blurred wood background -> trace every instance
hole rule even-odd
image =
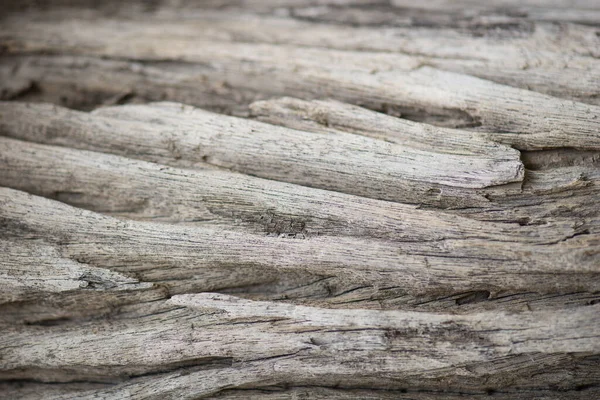
[[[0,393],[2,399],[455,399],[591,399],[600,397],[600,3],[593,0],[471,0],[415,2],[400,0],[8,1],[0,9]]]

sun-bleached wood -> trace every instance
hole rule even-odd
[[[532,89],[539,92],[595,103],[599,86],[597,49],[600,42],[593,28],[577,25],[563,25],[560,29],[551,23],[514,21],[509,15],[488,16],[468,21],[460,30],[453,26],[385,26],[345,26],[341,24],[330,24],[325,14],[320,22],[319,7],[305,7],[315,13],[313,17],[297,19],[283,16],[275,16],[250,10],[200,10],[196,12],[188,9],[173,13],[173,9],[159,11],[150,18],[162,26],[159,32],[146,21],[141,23],[130,16],[124,19],[103,19],[101,13],[95,17],[89,11],[71,12],[70,28],[76,32],[82,31],[78,24],[90,24],[100,31],[98,36],[110,43],[112,37],[103,30],[112,29],[126,35],[136,32],[144,37],[156,37],[156,41],[165,42],[160,32],[168,31],[172,41],[181,47],[182,41],[199,40],[218,42],[225,44],[250,43],[260,50],[260,44],[271,44],[333,49],[354,52],[370,51],[379,64],[373,70],[385,69],[388,64],[397,68],[408,60],[415,65],[429,65],[444,70],[467,74],[526,89]],[[38,15],[33,23],[27,15],[6,20],[5,35],[14,46],[22,46],[29,51],[31,45],[22,44],[17,37],[23,40],[36,38],[39,46],[46,33],[57,29],[56,21],[61,21],[69,13],[64,10],[46,14],[45,19]],[[82,52],[95,53],[95,45],[87,45],[94,38],[82,36],[79,40]],[[19,25],[26,22],[31,29],[17,34]],[[495,30],[493,35],[474,34],[479,31]],[[301,18],[304,11],[298,10],[295,15]],[[181,55],[188,57],[190,51],[183,51]],[[75,39],[70,34],[69,42]]]
[[[388,104],[414,112],[420,109],[451,111],[465,116],[481,129],[518,135],[522,148],[533,149],[563,147],[600,149],[600,121],[594,117],[600,114],[598,106],[556,98],[531,91],[498,84],[461,73],[451,72],[456,69],[433,66],[425,60],[410,55],[360,51],[356,52],[316,47],[300,47],[296,45],[229,41],[187,34],[184,26],[172,25],[173,37],[167,37],[150,22],[107,20],[73,20],[68,26],[51,21],[24,21],[18,18],[7,20],[0,36],[5,38],[7,53],[16,55],[38,52],[123,59],[142,62],[180,62],[184,71],[192,65],[203,65],[200,70],[188,72],[185,82],[218,80],[228,87],[268,96],[285,94],[300,97],[332,97],[353,103]],[[594,76],[597,66],[583,67],[581,71],[559,62],[560,68],[545,78],[553,83],[568,70],[575,74],[570,81],[581,80],[581,76],[590,76],[586,87],[593,87],[599,80]],[[497,58],[502,61],[510,59],[500,45]],[[467,73],[484,69],[481,65],[473,65]],[[590,49],[600,39],[590,35]],[[30,29],[15,33],[25,22]],[[501,75],[507,67],[501,63],[497,66]],[[521,49],[521,44],[513,43],[511,49]],[[529,45],[534,50],[541,46],[535,42]],[[595,60],[595,57],[584,56],[583,60]],[[176,75],[182,69],[175,66]],[[561,54],[556,47],[553,54]],[[208,90],[207,85],[196,83]]]
[[[251,116],[259,120],[300,130],[324,133],[344,131],[417,148],[435,148],[439,153],[466,154],[481,151],[479,145],[487,147],[489,142],[503,142],[517,148],[522,148],[520,136],[503,133],[485,133],[436,127],[392,117],[363,108],[332,100],[317,100],[309,101],[292,98],[278,98],[250,104]],[[505,187],[493,194],[489,192],[485,194],[490,203],[481,205],[470,210],[462,210],[471,217],[488,219],[495,214],[504,221],[533,220],[550,215],[549,210],[556,207],[567,209],[587,215],[597,215],[586,204],[599,196],[595,183],[600,176],[600,154],[596,151],[575,151],[571,148],[543,151],[521,151],[521,158],[527,167],[524,181],[518,191]],[[539,195],[545,196],[544,204],[539,203]]]
[[[255,178],[220,170],[208,169],[194,171],[173,168],[111,155],[0,138],[0,184],[57,199],[75,206],[123,217],[143,220],[175,223],[218,230],[225,229],[273,238],[289,238],[302,239],[352,236],[369,240],[382,239],[422,254],[444,250],[444,257],[455,251],[455,258],[474,258],[474,265],[491,256],[490,248],[480,243],[499,243],[499,257],[513,257],[514,244],[528,244],[535,253],[544,245],[569,241],[572,237],[599,233],[597,224],[589,214],[594,208],[593,204],[576,210],[582,222],[573,225],[572,217],[543,215],[554,207],[565,207],[559,199],[549,200],[538,211],[544,225],[480,221],[396,203],[386,202]],[[390,291],[390,286],[366,282],[344,281],[343,275],[322,279],[317,274],[306,279],[292,279],[280,289],[268,286],[254,294],[264,296],[280,296],[283,289],[287,297],[301,296],[337,304],[352,300],[367,306],[409,306],[446,307],[446,303],[472,304],[468,308],[489,306],[519,308],[518,301],[524,296],[537,308],[570,297],[575,302],[593,300],[594,296],[572,293],[571,288],[548,300],[545,291],[557,292],[553,286],[541,287],[529,286],[526,294],[521,287],[506,286],[493,293],[474,285],[475,295],[456,290],[447,300],[423,301],[427,297],[435,298],[436,291],[426,292],[416,299],[399,285]],[[273,274],[259,275],[258,280],[267,285]],[[67,289],[82,283],[86,288],[90,280],[74,280]],[[507,302],[491,303],[510,293],[513,299]],[[529,195],[534,205],[539,196],[533,190]],[[535,209],[533,205],[527,209],[528,218],[533,218]],[[48,258],[52,261],[57,251],[49,248]],[[66,274],[72,277],[81,272],[80,268]],[[572,204],[572,197],[567,197],[564,204]],[[327,294],[335,296],[329,300],[322,298]],[[485,218],[489,212],[482,211],[480,218]],[[565,250],[553,247],[558,254]],[[491,300],[482,304],[476,300]]]
[[[512,315],[494,312],[459,316],[443,314],[390,311],[328,310],[271,302],[255,302],[220,294],[205,293],[177,296],[110,322],[101,320],[70,326],[68,335],[61,327],[47,327],[42,331],[34,326],[6,329],[1,341],[17,344],[6,350],[1,375],[32,378],[55,371],[56,379],[69,381],[102,377],[109,381],[124,373],[142,378],[107,388],[78,393],[73,398],[120,398],[127,395],[173,398],[195,398],[212,394],[230,386],[258,386],[282,381],[291,386],[328,386],[341,379],[353,378],[349,388],[367,385],[389,390],[402,388],[410,381],[441,387],[448,382],[470,381],[457,386],[473,391],[483,391],[491,384],[510,382],[516,386],[536,388],[524,379],[529,374],[541,374],[558,384],[564,373],[553,377],[545,371],[550,365],[566,368],[577,364],[580,368],[569,377],[572,382],[581,382],[598,373],[591,365],[585,366],[586,354],[599,351],[597,305],[571,311],[531,312]],[[503,358],[516,359],[529,356],[533,362],[524,370],[515,363],[513,368],[497,362]],[[81,347],[92,349],[76,369],[63,376],[60,372],[79,359]],[[150,379],[142,377],[169,366],[178,367],[182,371],[157,375]],[[152,342],[150,351],[140,351],[140,343]],[[495,371],[495,382],[490,382],[489,373]],[[465,336],[473,338],[468,345],[464,343]]]
[[[480,146],[488,147],[490,141],[509,145],[520,150],[527,150],[533,147],[545,147],[554,141],[563,143],[564,148],[570,140],[571,132],[567,131],[543,134],[529,135],[525,132],[517,133],[498,132],[482,133],[436,127],[384,115],[359,107],[332,100],[317,100],[309,101],[288,97],[256,102],[250,105],[251,115],[259,120],[296,129],[317,132],[332,132],[347,131],[362,135],[417,148],[430,149],[434,146],[437,151],[459,154],[480,153]]]
[[[473,202],[487,202],[483,196],[471,190],[522,181],[524,172],[518,151],[489,142],[489,149],[476,154],[446,154],[440,158],[438,153],[398,145],[342,132],[336,135],[297,131],[246,119],[223,116],[175,103],[157,103],[141,106],[123,106],[99,109],[93,115],[47,105],[6,102],[0,104],[0,129],[4,135],[32,141],[128,155],[167,164],[186,163],[193,166],[206,163],[260,177],[375,198],[412,203],[431,202],[439,203],[439,197],[446,197],[450,203],[453,199],[473,197]]]
[[[195,170],[179,169],[107,154],[38,144],[0,137],[0,185],[26,191],[87,209],[129,218],[200,225],[236,226],[250,232],[301,238],[326,235],[380,238],[395,241],[431,241],[474,238],[544,244],[564,240],[580,232],[569,222],[547,221],[543,230],[538,227],[476,222],[470,219],[398,203],[387,202],[252,177],[224,170],[206,169]]]
[[[291,114],[277,109],[265,108],[263,118],[272,122],[300,128],[304,131],[277,129],[271,125],[255,123],[246,119],[227,118],[216,124],[211,124],[216,115],[173,104],[162,104],[102,108],[91,114],[78,112],[50,105],[12,103],[0,103],[0,126],[4,135],[40,142],[113,153],[179,167],[207,169],[213,164],[264,177],[364,196],[446,208],[456,208],[458,213],[467,213],[473,218],[515,222],[552,223],[559,215],[591,221],[587,216],[595,214],[593,200],[598,194],[599,169],[595,164],[594,152],[590,153],[590,164],[574,165],[566,164],[565,168],[527,171],[525,180],[512,185],[474,189],[443,185],[417,180],[394,180],[378,162],[366,168],[361,165],[363,150],[354,144],[369,144],[382,150],[384,157],[396,157],[395,149],[421,150],[429,146],[438,165],[449,154],[455,166],[465,172],[465,180],[479,176],[488,181],[487,172],[467,169],[473,159],[494,165],[496,159],[519,168],[518,152],[492,142],[498,135],[443,129],[411,122],[396,122],[394,118],[355,107],[320,102],[317,112],[299,112],[296,118],[288,118]],[[405,159],[408,166],[425,174],[436,172],[421,164],[419,159]],[[313,162],[321,153],[336,154],[346,158],[328,162],[323,159]],[[347,132],[356,133],[399,143],[385,143],[380,140],[358,141],[361,137]],[[388,164],[400,177],[408,175],[403,166]],[[254,104],[251,108],[269,107],[272,102]],[[380,116],[379,128],[368,129]],[[242,128],[241,132],[231,130],[231,122]],[[294,143],[300,143],[307,152],[301,153]],[[539,201],[539,195],[547,196],[543,205]],[[104,193],[106,204],[110,204],[109,193]],[[276,137],[287,137],[288,141],[272,140]],[[214,135],[218,141],[210,141]],[[308,133],[313,130],[318,136]]]
[[[1,189],[1,216],[5,224],[4,236],[37,238],[57,249],[58,253],[48,253],[53,258],[56,254],[83,264],[99,265],[124,274],[133,273],[139,280],[164,283],[175,293],[189,289],[208,290],[212,287],[231,287],[236,283],[261,281],[287,271],[326,276],[343,276],[348,285],[366,283],[382,286],[390,282],[403,287],[407,294],[422,295],[432,292],[446,294],[475,290],[499,291],[506,290],[526,291],[534,287],[538,292],[600,291],[596,277],[600,272],[597,256],[597,234],[576,235],[554,243],[534,244],[459,238],[433,242],[423,241],[395,242],[344,237],[315,237],[303,240],[290,240],[210,227],[191,227],[118,220],[10,189]],[[15,275],[9,272],[8,279],[17,282],[28,277],[26,271],[15,270]],[[21,262],[28,263],[23,250],[17,250]],[[485,254],[479,252],[485,242]],[[109,284],[116,284],[108,274]]]
[[[418,3],[401,0],[222,0],[90,1],[6,0],[0,18],[0,99],[20,102],[0,105],[0,397],[15,399],[291,399],[304,398],[437,400],[469,397],[477,399],[593,399],[600,396],[598,307],[600,302],[600,45],[598,4],[592,0],[439,0]]]

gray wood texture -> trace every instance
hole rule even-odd
[[[459,399],[594,399],[600,394],[600,5],[590,0],[405,1],[401,0],[274,0],[44,1],[5,1],[0,18],[0,399]]]

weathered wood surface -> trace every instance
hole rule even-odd
[[[0,127],[0,398],[31,399],[213,398],[224,399],[366,398],[431,400],[444,398],[553,399],[599,398],[600,394],[600,8],[596,1],[525,0],[408,2],[401,0],[249,0],[93,2],[7,1],[0,16],[0,94]]]
[[[5,135],[20,139],[112,153],[180,167],[205,169],[215,165],[234,169],[245,173],[364,196],[453,209],[456,213],[467,213],[474,218],[538,225],[567,217],[570,225],[575,219],[588,225],[596,222],[588,216],[595,211],[594,199],[598,196],[598,153],[592,151],[580,162],[575,159],[569,163],[567,151],[564,159],[550,160],[555,169],[532,165],[533,170],[521,171],[521,161],[517,160],[518,152],[461,130],[445,130],[422,124],[400,122],[388,127],[407,145],[396,149],[407,148],[415,153],[429,145],[429,158],[406,159],[407,168],[395,163],[381,164],[382,157],[368,166],[359,164],[365,150],[357,144],[371,144],[373,149],[380,148],[384,156],[393,157],[399,153],[392,144],[379,141],[361,141],[360,137],[336,130],[337,135],[311,136],[307,131],[329,134],[331,130],[315,129],[308,114],[301,116],[304,131],[279,129],[244,119],[223,117],[215,126],[236,136],[241,143],[233,143],[219,130],[213,130],[216,115],[171,104],[148,105],[143,107],[126,106],[100,109],[90,115],[50,105],[24,104],[6,102],[0,104],[0,127]],[[500,153],[493,159],[515,168],[518,178],[514,184],[481,188],[463,188],[415,180],[389,178],[390,171],[400,178],[416,171],[429,169],[422,162],[430,163],[452,155],[458,167],[474,158],[485,161],[486,153],[491,154],[496,150]],[[344,116],[345,130],[359,134],[381,114],[355,109],[354,117]],[[543,152],[530,154],[531,164],[549,159]],[[480,170],[482,180],[490,181],[497,173],[491,170]],[[269,132],[283,136],[287,141],[269,139]],[[336,126],[331,113],[319,114],[332,120],[330,126]],[[272,122],[288,124],[274,117],[279,113],[274,110]],[[255,134],[258,140],[245,147]],[[233,133],[231,123],[242,129]],[[382,128],[386,129],[386,117],[382,116]],[[183,114],[190,122],[179,122]],[[371,129],[369,134],[377,136],[377,129]],[[540,204],[539,195],[545,195],[544,203]],[[433,172],[429,172],[433,179],[438,179]],[[190,136],[190,129],[198,133]],[[327,152],[328,158],[319,157]],[[463,148],[455,155],[457,147]]]
[[[597,261],[598,235],[589,233],[552,242],[524,243],[532,239],[504,238],[497,241],[483,237],[467,237],[431,239],[408,237],[391,241],[361,238],[321,236],[302,240],[289,240],[207,226],[193,227],[127,222],[88,213],[39,198],[30,198],[18,192],[4,190],[2,194],[5,235],[40,240],[43,245],[35,241],[33,246],[4,242],[8,265],[15,263],[22,266],[13,272],[7,270],[8,292],[2,296],[14,302],[22,297],[10,287],[18,287],[26,298],[31,291],[46,292],[70,290],[81,282],[71,282],[76,276],[89,274],[84,265],[99,265],[114,271],[136,276],[144,282],[156,282],[166,285],[173,294],[188,290],[212,290],[268,283],[289,272],[301,276],[305,272],[313,280],[333,278],[338,294],[367,287],[385,287],[393,281],[403,294],[419,297],[450,295],[472,291],[498,297],[512,292],[523,293],[534,287],[539,295],[599,291],[597,276],[600,272]],[[47,253],[51,263],[60,258],[73,267],[65,271],[66,289],[53,280],[48,282],[28,279],[27,266]],[[110,274],[95,283],[110,286],[123,277],[111,278]],[[24,256],[35,249],[44,249],[31,260]],[[523,274],[523,265],[527,265],[527,274]],[[87,229],[77,228],[82,223]],[[47,291],[41,288],[49,283]],[[158,264],[162,269],[151,267]]]
[[[587,357],[567,353],[598,352],[598,306],[588,306],[577,311],[541,312],[508,315],[492,313],[463,316],[395,311],[327,310],[268,302],[254,302],[224,295],[206,293],[177,296],[144,310],[133,310],[110,322],[92,321],[79,325],[67,324],[70,335],[64,336],[64,327],[27,328],[32,336],[23,341],[22,328],[8,329],[2,340],[15,345],[6,352],[5,363],[17,371],[21,368],[32,370],[41,377],[53,374],[56,380],[81,379],[107,379],[124,375],[146,375],[178,366],[186,371],[155,376],[151,379],[140,379],[90,393],[83,393],[76,398],[113,397],[123,392],[142,394],[166,393],[173,398],[197,398],[231,386],[263,385],[278,381],[290,381],[303,386],[335,385],[337,381],[351,378],[355,387],[369,386],[383,389],[402,388],[408,381],[430,382],[433,387],[467,379],[473,385],[489,382],[485,365],[498,358],[523,360],[518,354],[529,354],[533,361],[516,369],[547,375],[558,385],[565,375],[551,370]],[[491,379],[507,379],[526,387],[532,384],[510,367]],[[103,349],[88,355],[85,369],[67,370],[80,356],[82,347]],[[597,366],[588,364],[569,377],[574,381],[586,376],[597,377]],[[152,343],[152,351],[139,351],[142,343]],[[218,340],[226,326],[228,340]],[[471,337],[468,345],[464,343],[465,337]],[[40,355],[46,362],[39,363]]]
[[[173,103],[161,103],[142,106],[126,106],[98,110],[97,117],[62,109],[67,115],[55,118],[57,111],[54,106],[34,105],[27,107],[17,103],[3,103],[1,114],[12,118],[2,118],[2,128],[7,135],[30,140],[63,144],[125,154],[136,154],[154,160],[180,159],[191,164],[203,162],[261,177],[394,201],[417,203],[429,191],[441,192],[440,185],[445,186],[449,197],[468,197],[459,193],[462,188],[480,188],[522,181],[523,167],[516,150],[488,143],[488,148],[477,154],[463,155],[445,154],[441,163],[439,153],[401,146],[346,133],[331,135],[291,130],[244,119],[219,115]],[[74,130],[59,125],[73,124]],[[98,130],[103,130],[107,135],[97,135]],[[33,118],[46,114],[48,118]],[[104,119],[105,115],[117,118]],[[122,117],[130,120],[122,123]]]
[[[343,16],[344,8],[336,5],[343,22],[332,24],[323,7],[297,2],[277,4],[265,2],[265,10],[252,2],[243,7],[219,8],[160,8],[140,19],[138,13],[99,12],[64,10],[42,14],[9,14],[4,20],[0,33],[6,52],[15,56],[3,61],[3,72],[11,78],[5,89],[5,96],[54,98],[75,105],[92,101],[117,101],[123,97],[155,100],[170,99],[231,112],[242,112],[253,99],[277,94],[318,97],[327,96],[380,108],[396,108],[415,118],[438,119],[448,124],[477,125],[498,130],[525,129],[531,114],[539,116],[538,127],[547,130],[554,121],[552,109],[568,107],[570,115],[583,120],[597,109],[470,78],[464,74],[476,76],[511,86],[598,105],[600,40],[594,26],[537,22],[499,7],[487,9],[490,15],[479,18],[470,16],[466,27],[424,25],[409,17],[408,27],[388,23],[382,28],[367,26],[370,18],[380,25],[367,6],[354,11],[368,20],[355,23]],[[600,8],[591,0],[579,11],[588,17],[600,12]],[[315,13],[308,23],[296,9],[304,6]],[[81,91],[89,94],[87,102],[76,95]],[[390,16],[406,9],[382,11]],[[580,135],[581,126],[572,133]]]

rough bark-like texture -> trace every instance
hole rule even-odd
[[[600,397],[600,10],[596,1],[523,0],[409,2],[401,0],[266,0],[50,1],[5,1],[0,23],[0,191],[0,398],[22,399],[323,399],[575,399]]]

